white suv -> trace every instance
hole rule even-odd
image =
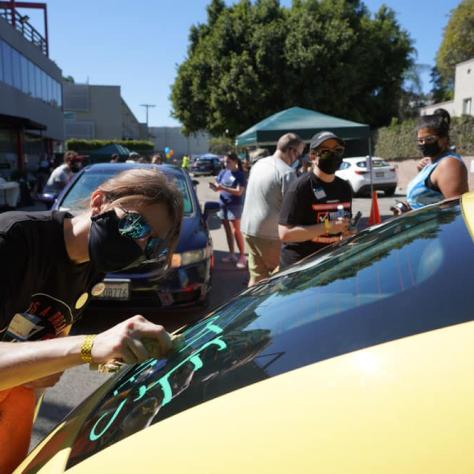
[[[366,194],[370,193],[370,174],[366,156],[354,157],[344,158],[342,163],[338,171],[336,171],[336,175],[348,182],[351,185],[354,195],[361,194]],[[395,193],[397,185],[397,176],[395,167],[386,162],[382,159],[377,157],[372,157],[373,190],[383,190],[387,196],[391,196]]]

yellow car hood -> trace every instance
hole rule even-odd
[[[115,474],[133,472],[210,473],[287,473],[291,472],[352,473],[382,472],[386,474],[413,472],[448,473],[474,473],[474,457],[472,453],[474,436],[474,321],[390,342],[307,366],[235,391],[164,420],[118,443],[71,468],[70,473],[110,472]],[[69,449],[63,449],[39,473],[61,472],[64,468]]]

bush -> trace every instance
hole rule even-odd
[[[421,157],[416,147],[416,120],[407,120],[399,123],[395,118],[389,126],[378,129],[374,136],[374,155],[382,157],[389,160],[398,160],[418,158]],[[474,117],[470,116],[464,116],[462,117],[453,117],[451,123],[450,139],[452,144],[456,146],[459,153],[469,156],[474,154]]]
[[[128,148],[131,151],[136,151],[137,153],[144,152],[150,152],[154,150],[154,142],[143,140],[96,140],[74,139],[70,139],[66,141],[66,146],[67,150],[72,150],[80,152],[92,151],[103,147],[110,144],[118,144]]]

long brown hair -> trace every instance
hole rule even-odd
[[[126,170],[113,176],[98,186],[98,190],[102,191],[108,202],[112,203],[123,198],[134,198],[138,203],[145,204],[155,204],[160,203],[166,205],[172,224],[172,228],[169,241],[170,257],[172,252],[176,246],[179,237],[183,215],[183,201],[182,194],[174,182],[165,176],[162,172],[155,168],[138,168]]]

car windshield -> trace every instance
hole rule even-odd
[[[472,289],[469,284],[474,266],[473,241],[466,228],[458,201],[419,210],[363,232],[348,240],[305,259],[299,264],[251,288],[184,332],[185,346],[166,360],[151,359],[116,376],[115,382],[89,415],[74,442],[69,460],[69,467],[137,431],[194,406],[231,391],[316,362],[397,339],[472,320]],[[59,431],[48,442],[54,444],[56,436],[66,436]]]
[[[383,160],[377,159],[372,159],[372,166],[373,168],[382,167],[387,167],[391,166],[390,164]],[[366,168],[367,167],[367,163],[364,159],[364,161],[358,161],[357,164],[358,167]]]
[[[112,167],[110,171],[102,169],[96,171],[93,169],[84,171],[73,184],[60,203],[60,208],[64,210],[68,210],[72,212],[85,209],[89,204],[89,198],[92,192],[100,185],[109,178],[121,170]],[[193,211],[193,206],[188,186],[184,177],[178,174],[165,173],[167,171],[160,169],[166,174],[168,178],[173,180],[181,192],[183,196],[184,215],[190,215]]]

